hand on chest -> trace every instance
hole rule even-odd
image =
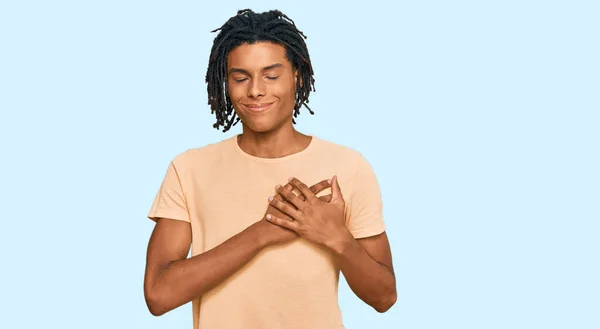
[[[217,244],[240,232],[261,219],[269,205],[268,198],[276,193],[274,188],[278,184],[285,185],[290,177],[296,177],[309,186],[330,178],[335,174],[334,170],[322,168],[314,168],[310,171],[305,168],[292,168],[264,167],[259,166],[246,168],[233,172],[225,172],[211,176],[208,182],[199,187],[202,197],[198,206],[202,215],[200,219],[204,228],[205,237],[209,245]],[[340,179],[340,184],[343,194],[347,193],[347,181]],[[331,189],[327,188],[316,195],[319,196],[331,194]]]

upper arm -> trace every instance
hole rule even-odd
[[[186,153],[182,153],[173,159],[167,168],[165,175],[153,202],[147,217],[155,221],[159,218],[170,218],[191,223],[187,201],[187,196],[186,189],[188,192],[190,188],[186,188],[186,182],[190,180]]]
[[[382,198],[378,180],[371,165],[361,154],[357,159],[356,169],[350,183],[349,195],[345,196],[347,209],[346,214],[346,221],[347,227],[355,239],[359,239],[379,235],[384,232],[386,227],[383,218],[383,211]]]
[[[157,222],[156,223],[148,245],[146,263],[146,270],[144,284],[146,289],[153,287],[160,271],[171,262],[184,259],[189,252],[192,239],[191,222],[188,209],[184,183],[189,179],[189,174],[187,158],[187,153],[181,153],[172,160],[168,167],[147,217]]]
[[[147,297],[148,292],[154,285],[162,269],[170,263],[176,261],[185,259],[189,253],[192,240],[191,224],[185,221],[162,218],[158,218],[148,244],[144,284],[144,289]]]
[[[371,237],[356,239],[363,248],[374,260],[388,268],[394,274],[391,250],[388,238],[386,232],[382,233]]]

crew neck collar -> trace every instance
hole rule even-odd
[[[237,134],[230,138],[230,142],[233,146],[237,153],[248,159],[259,162],[268,163],[275,163],[287,161],[304,155],[310,152],[314,148],[316,143],[318,142],[316,137],[312,135],[307,135],[312,138],[308,146],[302,150],[298,152],[281,157],[275,158],[266,158],[254,156],[245,152],[246,151],[242,150],[238,143],[238,137],[242,134]]]

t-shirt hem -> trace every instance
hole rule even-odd
[[[147,215],[147,218],[155,222],[160,218],[172,219],[175,220],[187,222],[189,223],[190,221],[187,217],[187,215],[185,215],[178,213],[166,212],[154,211],[156,212],[152,212]]]
[[[351,233],[355,239],[365,238],[378,235],[385,232],[386,228],[385,224],[383,224],[373,228],[362,229],[360,230],[351,231]]]

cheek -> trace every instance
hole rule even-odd
[[[246,94],[245,93],[243,87],[239,84],[235,83],[235,81],[232,83],[228,82],[227,89],[227,93],[232,101],[235,101],[241,97]]]
[[[295,84],[294,84],[292,79],[292,81],[288,81],[284,83],[278,84],[276,88],[276,91],[274,89],[274,93],[276,92],[276,94],[282,98],[288,99],[289,98],[293,102],[295,98],[296,91]]]

